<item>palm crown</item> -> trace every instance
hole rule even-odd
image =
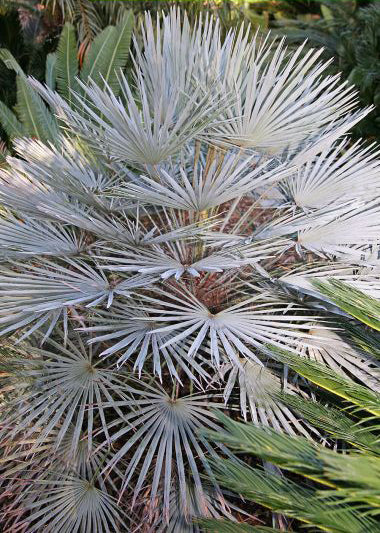
[[[202,428],[219,431],[213,408],[237,409],[244,416],[289,433],[318,433],[271,394],[282,386],[294,394],[298,378],[289,379],[285,368],[267,351],[270,344],[319,361],[379,388],[377,363],[340,340],[326,310],[336,310],[333,301],[319,294],[310,280],[334,276],[374,296],[378,292],[377,251],[379,208],[376,199],[380,164],[376,146],[351,145],[344,135],[371,110],[355,111],[356,94],[336,77],[321,77],[327,65],[319,62],[320,52],[300,48],[291,55],[283,44],[251,35],[249,27],[231,31],[222,43],[218,24],[207,18],[191,28],[185,16],[174,10],[155,24],[147,14],[140,41],[135,39],[133,81],[120,72],[118,97],[107,84],[77,82],[71,103],[33,79],[28,81],[54,110],[61,130],[51,143],[25,138],[15,141],[16,156],[8,158],[8,168],[1,171],[0,198],[4,208],[0,224],[0,320],[3,343],[4,411],[0,433],[4,444],[3,475],[8,485],[4,515],[6,523],[21,530],[84,531],[132,530],[142,516],[151,531],[196,531],[191,515],[232,516],[234,508],[211,474],[208,458],[230,453],[222,445],[213,447],[199,432]],[[18,342],[18,349],[9,347],[8,335]]]

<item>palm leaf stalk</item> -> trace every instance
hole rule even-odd
[[[9,357],[4,357],[0,438],[2,478],[6,484],[2,516],[9,529],[53,531],[61,515],[67,530],[120,531],[133,527],[130,516],[148,531],[200,531],[192,517],[235,518],[243,513],[222,487],[210,466],[220,455],[240,467],[225,445],[214,445],[199,434],[203,430],[222,431],[216,413],[224,409],[287,434],[321,438],[321,430],[276,395],[282,390],[309,395],[313,390],[301,373],[288,374],[289,363],[278,356],[285,350],[297,358],[324,360],[343,380],[354,374],[359,384],[371,382],[366,401],[376,407],[380,365],[364,349],[357,351],[336,333],[338,315],[326,313],[336,306],[316,289],[309,290],[303,282],[305,265],[322,276],[329,271],[378,291],[377,266],[372,252],[379,236],[377,196],[378,148],[348,145],[349,129],[371,110],[356,110],[356,94],[336,77],[320,78],[328,65],[320,61],[320,51],[288,53],[285,43],[254,36],[246,25],[232,30],[222,39],[220,23],[207,16],[193,24],[176,9],[154,21],[147,12],[140,39],[134,38],[132,80],[109,66],[121,67],[126,50],[123,45],[100,60],[102,44],[94,39],[78,78],[72,29],[66,25],[55,60],[50,60],[48,80],[56,80],[57,88],[20,75],[23,84],[54,112],[55,138],[18,137],[13,144],[14,154],[0,174],[0,200],[4,208],[0,221],[0,333],[5,351],[13,344]],[[109,27],[102,36],[104,47],[122,35]],[[320,168],[329,169],[326,188],[320,180]],[[277,476],[273,483],[282,488],[287,481]],[[269,354],[268,343],[279,350]],[[332,197],[330,191],[337,187],[340,193]],[[295,192],[302,190],[304,205]],[[9,67],[18,68],[8,55]]]

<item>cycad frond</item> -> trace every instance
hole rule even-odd
[[[364,531],[378,531],[377,522],[368,517],[361,516],[348,506],[341,504],[338,498],[322,499],[314,495],[313,491],[284,478],[258,469],[249,467],[232,461],[220,459],[212,464],[214,473],[218,481],[245,497],[265,506],[278,513],[285,513],[289,516],[296,518],[312,526],[322,526],[325,530],[337,533],[360,533]]]

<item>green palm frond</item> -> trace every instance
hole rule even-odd
[[[25,136],[27,132],[24,126],[18,119],[17,115],[2,102],[0,102],[0,122],[2,127],[6,133],[10,138],[21,137]]]
[[[213,471],[219,483],[226,485],[231,489],[247,498],[267,507],[274,511],[302,521],[314,528],[320,526],[322,530],[338,533],[360,533],[364,531],[379,531],[380,529],[374,520],[362,516],[349,507],[340,503],[339,499],[333,497],[322,499],[315,495],[313,491],[287,479],[279,476],[227,460],[219,459],[217,463],[212,463]]]
[[[117,81],[117,75],[125,66],[128,58],[133,26],[134,22],[132,12],[125,12],[125,14],[117,26],[111,26],[102,31],[94,40],[90,47],[81,70],[80,77],[83,82],[88,83],[90,79],[99,86],[104,87],[108,85],[116,94],[120,87]]]
[[[295,395],[285,394],[277,394],[277,397],[287,406],[300,415],[311,424],[326,433],[334,439],[343,440],[361,449],[369,451],[374,454],[380,455],[380,447],[376,433],[372,431],[371,427],[365,426],[361,423],[361,418],[352,414],[349,416],[341,409],[336,408],[332,405],[324,405],[319,402],[306,400]]]
[[[202,525],[205,531],[211,533],[275,533],[281,531],[281,530],[268,527],[264,526],[254,526],[252,525],[235,523],[221,520],[209,519],[204,519],[199,521],[200,525]]]
[[[72,105],[73,99],[73,91],[78,92],[78,84],[76,78],[78,74],[77,44],[74,26],[66,23],[63,28],[59,41],[57,50],[56,69],[57,87],[60,94],[68,101],[69,105]]]
[[[374,329],[380,332],[380,304],[378,300],[369,296],[361,291],[356,289],[349,284],[334,279],[330,279],[326,282],[314,281],[315,287],[321,292],[327,296],[338,306],[353,317]]]
[[[19,119],[14,118],[9,112],[4,111],[4,104],[2,107],[5,118],[5,128],[11,128],[10,132],[12,136],[19,133],[20,128],[19,123],[21,123],[21,134],[25,132],[31,136],[35,136],[44,140],[53,140],[58,134],[56,120],[47,108],[42,99],[29,84],[25,75],[18,63],[9,51],[5,49],[0,49],[0,58],[8,68],[16,72],[17,94],[17,103],[15,108]],[[13,129],[17,126],[16,131]]]
[[[234,450],[251,453],[292,472],[314,480],[326,486],[327,490],[316,492],[286,479],[243,465],[220,459],[213,463],[213,470],[219,482],[228,486],[244,496],[272,509],[318,527],[322,530],[334,532],[346,532],[363,531],[366,526],[375,532],[380,530],[378,524],[363,513],[357,512],[355,508],[344,505],[349,501],[355,504],[362,504],[368,508],[372,506],[376,515],[378,475],[377,471],[379,464],[378,457],[369,455],[346,456],[317,445],[301,437],[282,435],[268,428],[261,428],[233,421],[219,414],[226,428],[226,433],[209,433],[210,438],[223,442]],[[340,488],[341,482],[347,482],[352,487]],[[359,474],[360,464],[362,469]]]
[[[77,77],[80,76],[85,81],[92,79],[99,83],[107,84],[115,90],[117,86],[117,75],[120,70],[125,67],[129,54],[131,35],[134,22],[131,11],[126,11],[116,26],[109,26],[95,38],[89,49],[82,69],[79,68],[78,53],[78,43],[75,27],[68,22],[64,26],[58,42],[57,52],[48,54],[46,59],[45,80],[47,87],[53,90],[57,87],[59,93],[71,107],[75,105],[75,99],[74,94],[81,92]],[[14,70],[17,75],[17,94],[16,115],[0,101],[0,121],[10,139],[17,137],[30,136],[45,141],[49,140],[54,142],[58,136],[57,121],[53,114],[46,106],[37,92],[27,80],[20,66],[10,52],[6,49],[0,49],[0,60],[10,69]]]
[[[317,362],[308,360],[288,351],[274,347],[271,350],[275,358],[290,366],[296,372],[317,385],[377,416],[380,416],[380,395],[370,389],[334,372],[327,366]]]
[[[39,138],[43,140],[54,140],[58,134],[57,124],[54,117],[47,108],[41,97],[32,89],[24,77],[18,75],[17,80],[17,102],[16,109],[21,122],[30,136]]]

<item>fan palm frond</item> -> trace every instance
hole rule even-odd
[[[165,347],[164,345],[169,336],[154,331],[156,325],[149,320],[149,315],[139,311],[137,303],[130,301],[127,305],[120,303],[115,303],[110,312],[100,311],[92,319],[93,325],[84,329],[88,332],[95,333],[89,343],[108,342],[109,346],[99,354],[103,357],[118,354],[117,364],[119,368],[133,357],[135,359],[134,370],[138,370],[140,375],[148,359],[153,361],[153,371],[162,380],[162,359],[172,376],[181,381],[177,371],[182,370],[192,381],[199,382],[194,372],[206,379],[211,377],[200,363],[189,357],[185,346],[178,345]],[[116,339],[117,343],[113,344]]]
[[[198,531],[201,526],[191,524],[192,518],[241,518],[239,505],[230,504],[209,467],[219,454],[229,458],[216,477],[229,472],[232,488],[246,493],[247,485],[237,483],[244,466],[221,444],[211,444],[200,432],[205,429],[221,432],[213,407],[287,433],[325,441],[350,434],[347,418],[315,408],[311,413],[286,399],[281,389],[295,397],[313,397],[318,384],[376,416],[380,410],[378,345],[359,335],[341,335],[341,323],[353,323],[354,316],[376,321],[374,301],[366,304],[356,291],[341,304],[343,287],[332,284],[326,296],[311,278],[342,280],[376,298],[380,295],[378,275],[379,208],[377,199],[378,149],[338,140],[370,110],[355,111],[356,94],[336,77],[325,77],[327,64],[319,61],[321,52],[299,47],[292,56],[283,43],[253,35],[246,25],[229,31],[225,38],[212,17],[200,17],[192,28],[186,16],[174,9],[153,21],[147,14],[140,39],[136,36],[132,73],[114,72],[126,63],[132,17],[123,16],[113,28],[88,27],[91,43],[80,48],[78,61],[72,27],[65,26],[57,53],[49,58],[46,85],[25,77],[12,56],[0,50],[0,57],[18,76],[24,104],[37,104],[18,124],[8,112],[8,126],[37,138],[16,140],[14,153],[0,171],[0,201],[4,207],[0,220],[0,334],[13,340],[0,343],[1,375],[0,476],[7,527],[71,531],[125,531],[123,511],[138,513],[139,522],[158,531]],[[313,487],[302,488],[280,475],[252,469],[245,481],[257,483],[250,495],[276,512],[286,512],[318,527],[325,523],[335,532],[371,531],[373,523],[331,496],[331,508],[314,497]],[[373,448],[372,435],[377,433],[368,420],[368,431],[350,432],[361,451]],[[302,508],[302,501],[310,499],[310,508]],[[327,429],[317,419],[323,414]],[[24,496],[21,485],[29,480]]]
[[[130,454],[123,478],[121,493],[124,492],[134,475],[139,472],[134,489],[134,503],[148,477],[150,481],[150,501],[152,506],[160,489],[163,493],[163,514],[167,520],[170,506],[170,496],[175,478],[179,487],[179,501],[187,516],[189,512],[186,481],[186,471],[190,472],[197,498],[207,506],[207,500],[200,475],[200,465],[210,476],[209,459],[217,454],[203,437],[195,436],[201,428],[209,428],[217,431],[219,427],[214,421],[215,416],[208,410],[213,406],[217,407],[218,403],[209,396],[202,394],[180,397],[171,396],[159,386],[145,384],[143,388],[135,388],[131,392],[134,397],[130,400],[111,402],[122,411],[120,418],[116,418],[107,428],[107,436],[104,446],[120,442],[118,448],[106,465],[104,470],[109,471]],[[219,491],[219,497],[222,498],[222,494],[214,482],[215,489]]]
[[[168,521],[161,515],[157,513],[157,506],[154,506],[153,511],[158,518],[150,520],[154,529],[160,533],[168,532],[173,533],[180,531],[184,533],[199,533],[201,530],[198,524],[198,517],[207,516],[218,518],[224,517],[233,520],[232,512],[237,511],[245,514],[242,510],[237,508],[227,500],[226,501],[224,492],[222,501],[218,493],[212,486],[208,487],[204,486],[204,494],[201,498],[191,482],[187,481],[186,486],[187,501],[185,508],[180,496],[178,484],[174,486],[170,495]],[[148,505],[147,514],[149,520],[149,505]]]
[[[12,388],[17,394],[17,371],[21,374],[24,381],[29,382],[21,395],[16,394],[6,407],[6,413],[3,418],[5,425],[1,435],[3,443],[22,437],[24,439],[39,432],[33,443],[37,448],[55,430],[54,448],[59,448],[66,434],[71,434],[71,452],[77,447],[83,431],[86,431],[88,446],[91,447],[94,431],[99,431],[99,424],[107,438],[109,434],[106,413],[107,406],[111,397],[121,400],[128,398],[128,388],[114,371],[99,367],[92,349],[86,349],[79,339],[74,343],[69,337],[66,348],[51,339],[48,344],[53,351],[34,349],[32,359],[20,360],[15,370],[16,374]],[[117,411],[121,414],[120,410],[116,407]]]
[[[78,255],[86,249],[85,237],[83,233],[76,234],[71,228],[66,228],[52,223],[48,221],[42,221],[25,218],[21,221],[9,215],[0,219],[0,228],[1,250],[4,259],[24,258],[32,256],[45,255],[50,255],[58,257]]]
[[[307,213],[296,213],[290,210],[272,223],[258,229],[255,236],[256,239],[271,238],[278,236],[289,236],[298,250],[307,250],[321,257],[334,258],[336,257],[343,261],[354,261],[358,262],[365,259],[365,255],[378,243],[378,213],[379,207],[375,200],[369,204],[359,203],[353,205],[349,203],[327,207]]]
[[[269,259],[282,249],[278,242],[269,242],[265,241],[253,244],[225,247],[207,255],[207,249],[202,249],[204,258],[194,259],[194,238],[187,241],[169,242],[166,247],[158,245],[147,248],[126,247],[117,249],[102,246],[101,253],[111,252],[112,255],[98,255],[105,263],[104,268],[108,270],[128,272],[135,271],[145,274],[159,274],[162,279],[168,279],[173,276],[177,280],[182,276],[187,273],[194,277],[200,277],[201,273],[219,273],[233,269],[238,269],[248,265],[253,265]],[[209,236],[200,234],[200,238],[207,241]]]
[[[57,527],[64,533],[70,533],[81,528],[86,528],[96,533],[120,532],[128,525],[124,513],[119,510],[116,500],[89,480],[68,475],[55,480],[49,479],[39,481],[26,491],[25,500],[26,510],[30,513],[24,521],[27,525],[28,531],[36,533],[41,531],[41,527],[50,532],[56,531]]]
[[[191,345],[187,356],[195,356],[205,343],[209,343],[211,360],[218,367],[226,356],[229,361],[239,365],[238,355],[251,359],[260,365],[263,365],[255,352],[269,342],[281,347],[282,343],[294,349],[311,338],[307,332],[310,328],[310,320],[316,320],[315,316],[286,313],[290,309],[304,311],[301,307],[297,308],[296,304],[289,305],[281,300],[277,300],[268,294],[258,294],[233,305],[217,310],[204,304],[184,288],[179,288],[174,292],[156,291],[157,297],[141,296],[145,304],[141,309],[149,314],[150,320],[156,323],[166,322],[170,324],[158,327],[153,331],[170,333],[171,337],[162,347],[170,346],[185,339],[191,339]]]
[[[116,96],[108,85],[103,89],[91,81],[87,85],[79,81],[84,97],[76,95],[77,107],[83,109],[89,118],[85,118],[82,113],[74,110],[55,96],[51,96],[49,90],[41,85],[33,84],[47,101],[54,106],[58,116],[80,135],[94,148],[98,147],[98,134],[104,135],[109,153],[115,160],[124,161],[143,169],[152,165],[156,165],[177,154],[182,146],[197,136],[219,115],[222,102],[199,89],[189,97],[179,116],[175,118],[175,111],[178,105],[178,96],[174,95],[170,107],[171,113],[163,115],[160,107],[150,110],[146,98],[144,80],[139,78],[137,88],[137,100],[125,75],[119,73],[119,84],[122,100]]]
[[[130,183],[125,187],[118,189],[116,193],[131,199],[149,204],[200,212],[204,211],[249,193],[262,186],[269,186],[287,176],[292,172],[289,168],[279,168],[271,169],[270,160],[260,164],[260,159],[256,156],[243,156],[234,152],[220,153],[213,151],[210,157],[204,163],[200,162],[196,163],[191,176],[188,176],[186,170],[180,167],[172,171],[164,169],[158,171],[157,176],[141,176],[139,184]]]
[[[225,381],[224,392],[224,398],[227,406],[232,395],[234,387],[238,385],[240,400],[240,408],[243,417],[246,421],[248,412],[253,423],[261,425],[273,427],[278,431],[283,431],[290,434],[301,434],[310,438],[310,428],[306,427],[292,411],[287,406],[279,400],[279,396],[282,386],[281,379],[275,373],[264,367],[250,360],[240,360],[240,366],[230,364],[226,364],[222,370]]]
[[[279,187],[286,201],[302,209],[318,208],[323,207],[331,203],[343,203],[348,199],[360,200],[367,199],[371,200],[376,194],[380,172],[378,157],[379,153],[374,144],[362,148],[359,141],[349,147],[347,138],[332,147],[325,149],[321,154],[298,169],[294,176],[280,182]]]
[[[47,145],[36,139],[35,140],[17,139],[14,144],[16,153],[23,156],[27,161],[16,158],[9,158],[9,162],[12,166],[13,172],[23,175],[33,182],[40,182],[54,190],[70,195],[74,195],[79,200],[90,205],[95,205],[98,209],[111,210],[110,202],[105,202],[106,198],[102,198],[101,193],[105,191],[121,178],[101,166],[88,154],[81,153],[78,149],[78,144],[61,137],[59,147],[52,145]],[[52,179],[52,169],[54,169],[54,179]]]
[[[221,44],[219,23],[208,18],[200,19],[194,28],[190,28],[186,16],[182,22],[179,11],[173,9],[163,19],[162,27],[155,28],[150,15],[146,16],[143,37],[144,50],[135,42],[137,67],[145,81],[150,105],[154,106],[157,102],[156,87],[161,86],[166,109],[170,111],[170,97],[177,92],[187,94],[192,92],[195,79],[199,85],[207,87],[217,82],[225,92],[235,91],[235,101],[231,103],[224,117],[229,119],[207,132],[211,139],[219,138],[239,146],[252,147],[263,151],[280,152],[285,148],[293,149],[314,133],[321,131],[329,124],[336,122],[356,105],[356,94],[345,84],[339,84],[339,76],[321,78],[329,63],[318,63],[322,50],[310,50],[305,53],[303,45],[290,55],[282,42],[275,44],[257,34],[253,39],[249,38],[249,28],[241,27],[228,33],[225,42]],[[291,108],[288,101],[291,94],[292,98]]]

